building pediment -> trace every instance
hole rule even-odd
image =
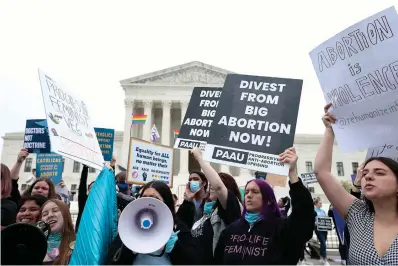
[[[178,85],[201,84],[223,84],[228,73],[233,73],[233,72],[199,62],[193,62],[177,66],[154,72],[120,81],[121,85],[133,85],[137,84],[158,85]]]

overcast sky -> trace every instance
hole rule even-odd
[[[323,127],[320,119],[325,102],[308,53],[315,47],[351,25],[392,5],[398,6],[398,0],[368,1],[263,1],[185,1],[42,1],[30,0],[26,1],[0,0],[0,135],[10,132],[24,131],[26,119],[37,119],[45,117],[37,69],[40,68],[77,96],[85,99],[95,126],[123,130],[124,118],[124,94],[119,82],[120,80],[192,61],[199,61],[239,73],[304,79],[304,84],[296,133],[322,133]],[[0,153],[4,143],[0,139]]]

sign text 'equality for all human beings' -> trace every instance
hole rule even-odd
[[[213,124],[218,104],[218,100],[221,96],[222,88],[195,87],[193,91],[191,97],[184,119],[182,123],[178,137],[175,142],[174,148],[183,149],[191,149],[197,147],[204,150],[208,138],[210,134],[210,130]]]
[[[157,144],[152,143],[131,137],[127,173],[128,177],[127,179],[130,183],[137,184],[144,184],[155,180],[164,182],[171,188],[173,184],[173,148]]]
[[[339,145],[344,152],[359,150],[381,145],[386,141],[394,141],[398,127],[398,16],[395,7],[391,7],[359,22],[336,35],[320,45],[309,53],[324,94],[325,101],[332,104],[331,112],[335,115],[337,122],[333,126]],[[350,136],[356,136],[353,140]]]
[[[283,175],[288,175],[288,166],[279,161],[279,154],[293,145],[294,137],[301,94],[302,80],[230,74],[226,79],[205,151],[205,160],[261,171]]]

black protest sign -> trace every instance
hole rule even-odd
[[[333,230],[333,226],[332,219],[331,217],[317,217],[317,230],[320,231],[329,231]]]
[[[282,175],[287,175],[289,167],[280,163],[278,155],[293,145],[302,87],[302,80],[282,78],[251,76],[246,75],[230,74],[226,79],[206,147],[205,156],[206,160],[271,173]]]
[[[178,137],[175,142],[174,148],[183,149],[191,149],[195,147],[200,147],[203,151],[207,142],[216,112],[218,104],[218,100],[221,96],[222,88],[196,87],[193,91],[184,119],[182,123]]]
[[[311,184],[316,183],[318,182],[316,178],[316,175],[313,173],[303,173],[302,175],[301,173],[301,178],[302,182],[306,184],[307,185]]]

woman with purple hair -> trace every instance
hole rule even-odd
[[[273,190],[269,184],[263,180],[255,179],[248,182],[245,188],[244,208],[241,219],[231,224],[225,229],[221,235],[214,255],[216,264],[253,265],[270,265],[283,264],[288,265],[297,264],[301,254],[302,248],[305,244],[312,236],[314,228],[314,224],[315,214],[313,208],[313,203],[311,195],[297,175],[297,171],[296,167],[298,157],[294,148],[289,148],[280,155],[280,161],[290,165],[289,174],[290,196],[293,203],[291,215],[286,218],[281,215]]]

